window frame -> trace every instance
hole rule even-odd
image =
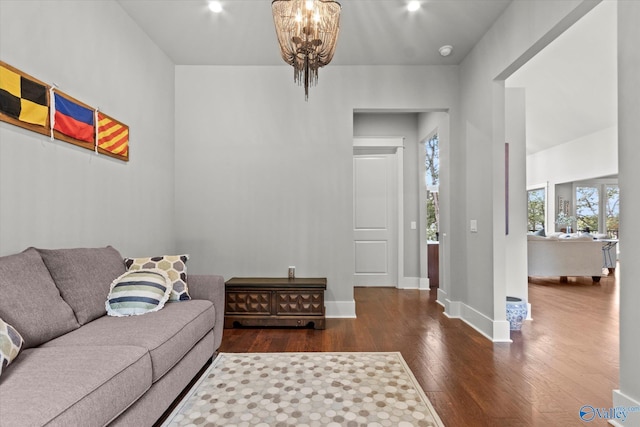
[[[526,223],[528,228],[529,221],[528,217],[529,197],[529,191],[544,190],[544,220],[543,227],[546,233],[552,231],[546,227],[548,227],[548,209],[549,205],[548,201],[549,195],[549,182],[544,183],[531,185],[526,187],[527,196],[526,197],[527,203],[526,210],[527,214],[527,218]],[[527,230],[528,233],[531,230]]]
[[[577,216],[577,187],[596,187],[598,190],[598,228],[597,233],[602,234],[609,234],[609,231],[607,227],[607,215],[606,208],[608,200],[607,199],[607,186],[617,186],[619,191],[619,186],[618,179],[612,178],[608,179],[605,178],[601,179],[578,181],[574,182],[572,188],[572,200],[573,198],[572,214]],[[618,199],[620,199],[620,194],[618,194]],[[596,232],[596,230],[592,230],[592,232]]]

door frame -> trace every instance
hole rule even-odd
[[[353,137],[353,154],[360,154],[357,152],[375,148],[382,149],[387,149],[395,154],[397,162],[397,196],[396,200],[397,204],[397,223],[396,227],[397,237],[397,252],[397,288],[402,288],[404,281],[404,184],[403,180],[404,174],[404,137]],[[355,264],[353,274],[355,275]]]

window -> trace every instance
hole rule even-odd
[[[439,142],[438,135],[435,134],[425,142],[425,182],[427,190],[426,211],[426,236],[428,241],[437,241],[439,238],[439,182]]]
[[[605,186],[605,192],[606,198],[605,202],[606,210],[605,224],[606,228],[606,232],[609,238],[618,239],[619,219],[619,185],[611,184]]]
[[[545,228],[545,189],[543,188],[528,190],[527,193],[527,210],[528,220],[527,225],[529,231],[536,231]]]
[[[600,185],[596,186],[576,186],[576,211],[577,227],[579,231],[585,230],[589,230],[593,232],[598,232],[599,228],[600,208]]]
[[[576,208],[575,213],[577,221],[577,227],[579,231],[588,229],[592,232],[607,234],[607,237],[617,239],[619,226],[619,188],[617,184],[605,183],[583,183],[575,185],[575,192]]]

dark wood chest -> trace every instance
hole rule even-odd
[[[312,326],[316,329],[325,329],[325,319],[324,292],[326,288],[326,278],[241,278],[235,277],[225,282],[225,328],[232,328],[237,326],[270,327],[305,327]]]

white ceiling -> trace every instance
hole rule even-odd
[[[342,0],[340,34],[337,48],[332,64],[341,65],[421,65],[458,64],[506,8],[511,0],[422,0],[422,8],[413,14],[406,10],[407,0]],[[217,15],[209,11],[206,0],[118,0],[122,7],[149,36],[177,65],[282,65],[272,18],[270,0],[222,0],[223,12]],[[453,54],[447,58],[440,57],[438,48],[447,44],[454,46]]]
[[[526,91],[527,154],[531,154],[617,125],[617,31],[616,2],[605,0],[534,57],[506,81],[507,87],[524,87]]]
[[[508,79],[507,86],[527,88],[527,153],[533,153],[615,125],[617,121],[616,30],[615,2],[605,0]],[[458,65],[509,4],[512,0],[421,0],[422,7],[417,13],[409,13],[406,8],[407,0],[342,0],[341,29],[337,50],[331,65]],[[271,0],[222,0],[224,11],[219,14],[210,13],[206,0],[117,0],[123,8],[176,65],[284,65],[279,53],[271,12]],[[453,54],[445,59],[439,55],[438,48],[446,44],[453,45]]]

